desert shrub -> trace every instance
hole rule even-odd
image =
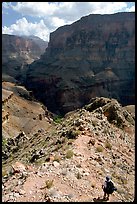
[[[74,141],[74,139],[69,139],[67,143],[68,145],[72,145]]]
[[[105,147],[111,150],[112,149],[112,145],[107,141],[106,140]]]
[[[55,155],[54,157],[54,161],[55,161],[59,162],[61,159],[59,155]]]
[[[54,122],[59,124],[60,123],[62,122],[62,116],[58,115],[54,117],[53,120]]]
[[[122,184],[127,184],[127,179],[126,178],[122,176],[117,174],[114,172],[112,175],[113,177],[117,179],[117,183]]]
[[[78,179],[81,179],[81,175],[79,171],[76,175],[77,180]]]
[[[2,138],[2,145],[4,148],[7,144],[7,140],[4,138]]]
[[[96,148],[97,152],[102,152],[103,151],[103,147],[100,145],[99,144]]]
[[[93,126],[97,126],[98,123],[97,120],[93,120],[92,122]]]
[[[66,137],[69,139],[76,139],[79,134],[79,132],[75,130],[72,129],[66,132]]]
[[[104,174],[102,173],[104,172],[100,171],[97,173],[102,176]]]
[[[106,128],[104,128],[103,132],[106,136],[109,132],[110,131]]]
[[[73,157],[74,154],[72,150],[68,150],[66,153],[66,158],[68,158],[68,159],[72,157]]]
[[[2,177],[6,176],[8,174],[6,170],[4,169],[2,169]]]
[[[47,180],[45,183],[45,187],[49,189],[50,188],[53,186],[53,180]]]
[[[127,179],[125,177],[121,177],[121,183],[123,184],[127,184]]]

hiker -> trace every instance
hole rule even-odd
[[[116,188],[111,180],[110,176],[106,176],[106,179],[103,185],[102,186],[103,192],[104,190],[104,195],[103,199],[105,199],[109,200],[109,195],[113,193],[113,192],[117,190],[117,188]]]

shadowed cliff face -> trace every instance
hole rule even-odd
[[[39,59],[41,54],[45,51],[45,50],[47,46],[47,42],[46,42],[39,38],[35,37],[25,37],[27,36],[22,37],[11,35],[3,34],[2,37],[2,70],[3,78],[10,79],[10,81],[12,76],[14,80],[15,79],[18,79],[23,75],[25,74],[25,69],[26,71],[27,67],[26,65],[31,63],[35,60]],[[45,49],[44,48],[45,45]]]
[[[107,15],[100,15],[92,14],[82,18],[78,21],[70,25],[63,26],[59,28],[50,35],[50,41],[46,50],[39,60],[31,64],[27,72],[26,85],[28,88],[33,90],[36,97],[42,101],[51,111],[65,113],[80,107],[88,102],[92,98],[98,96],[110,97],[118,99],[123,105],[134,104],[135,88],[134,90],[135,74],[135,13],[118,13],[117,14]]]

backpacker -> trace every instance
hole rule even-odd
[[[116,190],[117,190],[114,185],[112,181],[108,181],[110,182],[106,182],[107,184],[105,191],[109,194],[111,194]]]

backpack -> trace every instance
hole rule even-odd
[[[106,193],[111,194],[115,191],[117,190],[114,185],[112,181],[106,182],[107,184],[106,190],[105,188]]]

